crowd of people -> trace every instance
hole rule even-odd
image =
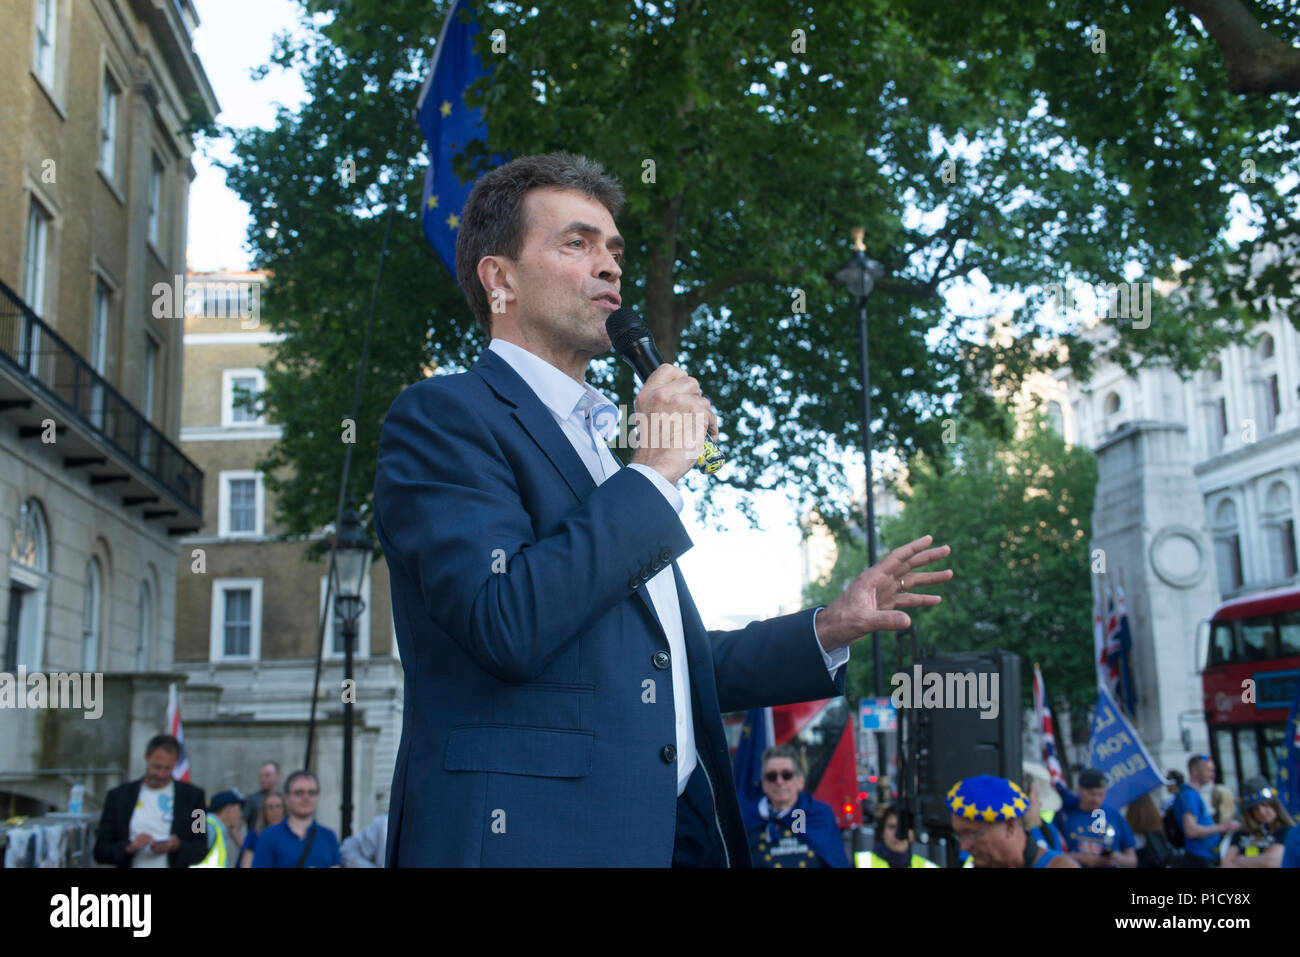
[[[1167,785],[1130,802],[1124,814],[1108,803],[1106,777],[1094,768],[1079,773],[1076,794],[1060,782],[1044,790],[1032,776],[1021,784],[985,774],[958,781],[948,793],[952,832],[965,867],[1203,868],[1300,867],[1300,830],[1267,779],[1255,776],[1245,781],[1239,803],[1227,787],[1213,784],[1208,805],[1201,791],[1214,783],[1215,765],[1206,754],[1189,759],[1186,779],[1178,770],[1169,772]],[[144,776],[113,788],[106,797],[94,849],[96,862],[119,867],[383,867],[387,837],[386,813],[340,844],[335,833],[315,820],[321,785],[315,775],[305,769],[291,772],[280,788],[280,766],[272,760],[261,765],[257,790],[246,796],[233,787],[216,793],[205,807],[203,789],[173,778],[181,744],[164,733],[151,739],[146,747]],[[743,810],[754,867],[846,868],[851,866],[833,810],[807,792],[799,752],[789,744],[768,748],[762,759],[762,798]],[[888,805],[877,814],[874,847],[855,854],[855,866],[873,868],[930,868],[940,866],[916,850],[914,833],[900,834],[898,808]]]
[[[277,868],[310,867],[383,867],[386,842],[387,815],[381,815],[362,831],[340,843],[333,830],[315,821],[321,786],[311,771],[299,770],[289,774],[280,790],[280,765],[270,760],[259,768],[258,790],[245,797],[236,787],[217,792],[205,807],[203,789],[172,777],[182,749],[177,738],[162,733],[151,738],[146,747],[144,776],[111,789],[106,796],[94,848],[96,862],[119,867],[231,867]]]
[[[1059,781],[1051,788],[1046,777],[1027,776],[1022,784],[982,774],[955,783],[948,793],[952,835],[959,848],[958,861],[962,867],[1129,868],[1300,867],[1300,830],[1267,779],[1258,776],[1245,780],[1239,802],[1224,785],[1213,785],[1208,805],[1200,792],[1215,781],[1215,765],[1207,754],[1191,757],[1186,778],[1180,771],[1169,771],[1167,784],[1130,802],[1123,814],[1107,800],[1107,782],[1104,773],[1092,767],[1079,773],[1076,793]],[[762,799],[744,810],[753,864],[757,867],[850,867],[832,809],[806,792],[798,752],[788,744],[767,749],[762,760]],[[854,854],[857,868],[932,868],[941,866],[918,851],[914,832],[900,833],[900,810],[891,804],[876,813],[873,849]]]

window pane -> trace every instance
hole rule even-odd
[[[1264,765],[1260,773],[1264,774],[1270,782],[1275,783],[1278,769],[1285,756],[1286,746],[1285,725],[1281,724],[1260,725],[1263,744],[1263,752]]]
[[[224,592],[225,600],[224,641],[224,656],[250,656],[251,638],[251,597],[252,593],[250,589],[229,589]]]
[[[1220,623],[1213,626],[1210,650],[1210,665],[1229,663],[1234,658],[1233,647],[1233,634],[1232,623]]]
[[[1280,647],[1279,652],[1281,656],[1300,655],[1300,611],[1291,611],[1280,614]]]
[[[257,392],[257,379],[253,377],[236,377],[231,380],[232,407],[230,416],[232,423],[253,423],[257,421],[258,417],[256,412],[240,404],[246,396],[255,396]]]
[[[256,531],[256,494],[255,479],[241,479],[229,481],[229,531],[251,533]]]
[[[1273,650],[1275,646],[1273,635],[1274,628],[1271,617],[1262,619],[1252,619],[1242,622],[1241,632],[1243,656],[1244,660],[1261,660],[1275,656]]]

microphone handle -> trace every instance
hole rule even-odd
[[[652,338],[647,336],[637,339],[623,354],[643,384],[656,369],[664,363]],[[725,457],[716,443],[706,435],[701,454],[697,460],[696,467],[708,474],[715,474],[725,463]]]

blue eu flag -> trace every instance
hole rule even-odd
[[[1297,678],[1295,696],[1284,732],[1286,744],[1284,755],[1279,767],[1277,783],[1282,803],[1292,815],[1300,814],[1300,678]]]
[[[771,707],[754,709],[747,712],[738,745],[733,760],[733,775],[742,808],[755,807],[764,795],[761,780],[763,752],[774,743]]]
[[[422,197],[422,225],[427,238],[452,275],[456,275],[455,259],[456,239],[463,208],[475,181],[462,185],[452,170],[451,160],[475,140],[487,141],[487,127],[480,108],[470,109],[464,103],[465,90],[475,81],[488,73],[473,50],[474,37],[481,31],[470,4],[457,0],[448,14],[432,58],[429,74],[417,103],[417,120],[429,143],[430,159]]]

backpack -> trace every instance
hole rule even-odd
[[[1185,839],[1180,816],[1178,812],[1179,803],[1175,801],[1163,814],[1163,829],[1165,837],[1174,848],[1185,848]]]

